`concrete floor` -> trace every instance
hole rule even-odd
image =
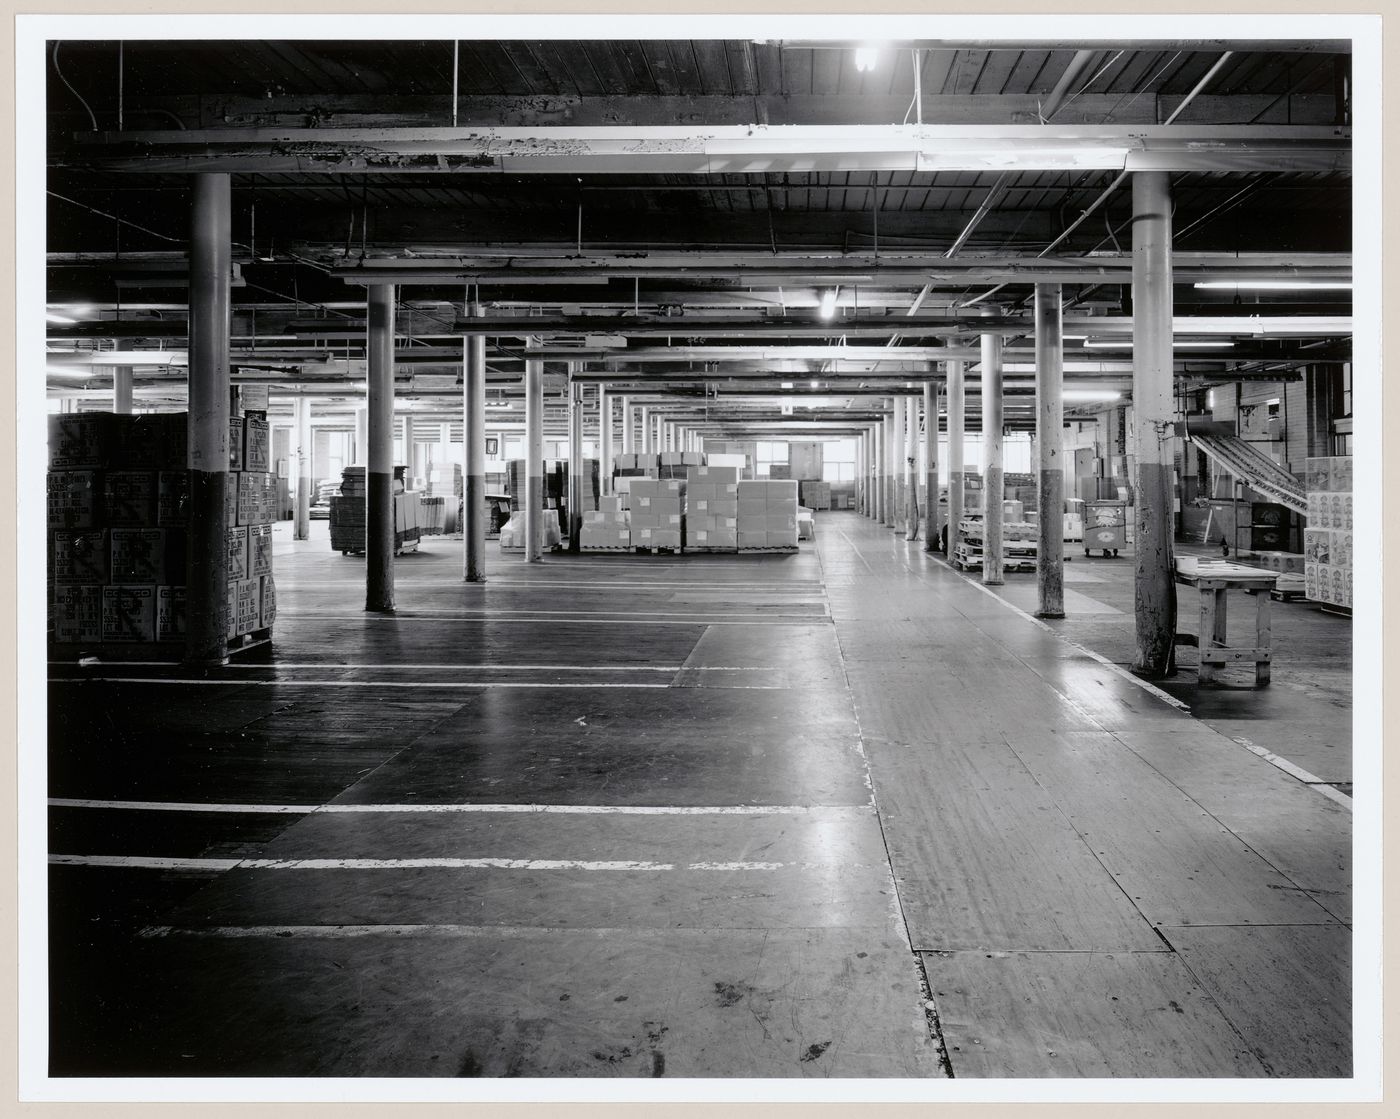
[[[863,516],[832,512],[797,556],[553,557],[530,567],[488,545],[488,585],[460,584],[460,542],[431,538],[397,564],[399,611],[393,619],[362,613],[363,560],[331,553],[319,522],[307,544],[276,537],[280,616],[270,657],[201,675],[143,664],[50,669],[51,1072],[60,1076],[834,1077],[1345,1076],[1350,1072],[1350,815],[1347,809],[1009,607]],[[1098,584],[1070,586],[1108,606]]]

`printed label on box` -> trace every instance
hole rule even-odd
[[[229,580],[241,580],[248,578],[249,554],[249,530],[245,526],[227,531],[227,553],[226,576]]]
[[[155,640],[155,611],[156,589],[155,585],[111,585],[103,588],[102,626],[103,640],[113,642],[149,642]]]
[[[189,474],[186,470],[164,470],[157,475],[157,511],[156,522],[158,527],[184,527],[187,522]]]
[[[59,471],[49,473],[47,480],[47,524],[50,529],[91,529],[99,527],[101,514],[101,474],[96,471]]]
[[[90,584],[108,582],[110,555],[109,534],[105,529],[89,532],[57,532],[53,533],[54,559],[54,582],[59,583]]]
[[[157,587],[156,620],[156,638],[162,641],[175,640],[185,635],[186,631],[185,612],[185,598],[186,588],[182,585],[167,585]]]
[[[156,584],[166,582],[165,561],[165,529],[111,529],[111,577],[113,582],[130,584],[145,583]]]
[[[276,615],[276,591],[274,579],[270,573],[260,576],[259,607],[257,629],[270,629],[274,623]]]
[[[111,526],[150,527],[155,519],[156,474],[151,471],[112,470],[106,474],[104,488],[107,524]]]
[[[100,642],[102,638],[102,586],[94,584],[56,586],[53,593],[55,640],[63,643],[84,642]]]

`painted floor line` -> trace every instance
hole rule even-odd
[[[79,684],[96,682],[133,684],[253,687],[295,686],[300,687],[349,687],[419,689],[470,689],[474,688],[535,689],[663,689],[671,687],[669,683],[568,682],[464,681],[375,681],[287,679],[266,680],[252,679],[189,679],[162,677],[85,676],[50,680],[51,684]]]
[[[858,805],[734,805],[712,806],[589,805],[493,804],[339,804],[311,805],[141,801],[66,798],[49,798],[49,807],[154,811],[232,813],[315,814],[475,814],[681,816],[731,815],[738,816],[809,816],[836,820],[865,818],[874,811],[873,803]]]
[[[627,612],[607,610],[587,611],[568,611],[537,609],[507,610],[485,609],[435,613],[403,612],[393,615],[396,619],[440,617],[467,620],[487,619],[514,620],[522,618],[567,621],[573,619],[618,621],[628,624],[644,624],[653,619],[695,619],[685,624],[705,624],[740,618],[748,619],[755,616],[736,612],[680,611]],[[768,620],[796,620],[811,621],[827,617],[826,612],[808,612],[804,613],[758,613],[757,617]],[[313,617],[293,609],[278,612],[294,617]]]
[[[701,932],[709,936],[709,930],[572,927],[482,926],[450,924],[373,924],[367,925],[282,925],[193,927],[189,926],[146,926],[137,935],[148,940],[177,936],[223,939],[286,939],[290,938],[343,939],[370,937],[416,938],[525,939],[576,936],[674,937]]]
[[[273,662],[264,664],[232,662],[221,667],[226,670],[257,671],[274,671],[286,669],[312,669],[330,671],[462,671],[515,672],[568,671],[591,672],[643,672],[674,673],[682,670],[702,672],[753,672],[778,671],[778,666],[596,665],[562,665],[456,664],[446,663],[424,664],[409,662],[390,664],[357,664],[326,662]],[[96,662],[130,667],[171,668],[170,661],[100,661]],[[74,666],[72,661],[50,661],[51,666]]]
[[[1303,783],[1308,785],[1323,795],[1349,810],[1353,809],[1353,798],[1333,787],[1323,779],[1245,738],[1232,736],[1231,740]]]
[[[391,615],[364,615],[362,621],[400,624],[407,622],[436,622],[459,623],[466,621],[482,621],[503,624],[592,625],[680,626],[692,628],[708,626],[762,626],[778,628],[791,628],[793,621],[757,620],[733,621],[719,620],[661,621],[630,619],[602,619],[539,617],[503,617],[492,615],[398,613]],[[346,621],[348,616],[341,614],[307,614],[279,607],[279,616],[312,621]],[[831,621],[830,615],[796,615],[796,619],[809,623]],[[786,616],[766,615],[767,620]]]
[[[66,855],[49,855],[49,864],[124,869],[176,870],[221,872],[235,870],[291,870],[296,871],[450,869],[489,869],[543,871],[656,872],[692,871],[747,872],[791,869],[812,870],[861,869],[863,864],[843,863],[793,863],[750,861],[675,863],[623,860],[529,859],[434,857],[377,859],[373,858],[239,859],[150,857],[145,856]]]

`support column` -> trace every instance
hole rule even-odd
[[[865,453],[866,438],[864,434],[857,434],[856,439],[856,461],[854,473],[854,508],[859,513],[864,514],[864,499],[866,482],[865,475],[866,464]]]
[[[1059,618],[1064,616],[1063,484],[1064,474],[1062,455],[1063,427],[1063,375],[1062,296],[1060,283],[1036,284],[1034,310],[1035,332],[1037,419],[1036,436],[1039,476],[1038,499],[1038,560],[1037,565],[1038,617]]]
[[[465,361],[463,398],[464,440],[463,531],[464,547],[464,582],[486,582],[485,541],[488,521],[485,494],[485,334],[470,334],[464,340],[464,355]],[[484,308],[478,303],[470,307],[471,318],[484,316]]]
[[[189,517],[186,582],[186,661],[193,664],[221,664],[227,659],[228,625],[226,512],[229,495],[229,430],[230,382],[228,360],[230,324],[230,176],[224,173],[194,175],[190,230],[190,253],[188,415]]]
[[[905,518],[906,540],[914,540],[918,538],[920,518],[918,500],[919,415],[918,397],[906,397],[906,433],[904,470],[906,497]]]
[[[984,455],[984,523],[982,581],[984,585],[1000,585],[1004,582],[1003,565],[1003,414],[1002,337],[997,334],[983,334],[981,338],[981,400]]]
[[[395,288],[388,283],[367,286],[367,360],[368,369],[366,501],[366,610],[387,613],[395,611],[393,486],[394,326]]]
[[[1171,670],[1176,616],[1173,578],[1172,445],[1173,399],[1171,209],[1168,172],[1133,172],[1133,384],[1136,517],[1135,548],[1136,657],[1132,669],[1138,675],[1155,679],[1167,676]]]
[[[621,401],[622,407],[622,454],[635,454],[634,440],[635,436],[635,411],[629,397],[623,396]]]
[[[570,552],[577,553],[579,549],[579,536],[583,519],[582,508],[584,487],[582,478],[583,464],[582,444],[583,440],[583,419],[582,386],[573,379],[579,368],[578,363],[570,363],[570,374],[567,386],[569,450],[568,468],[567,505]]]
[[[434,466],[443,477],[442,488],[434,489],[430,478],[429,487],[435,496],[452,495],[453,459],[451,447],[451,425],[444,421],[439,428],[439,442]],[[446,523],[443,530],[446,531]]]
[[[653,454],[654,450],[652,443],[651,413],[649,408],[645,407],[639,407],[640,437],[641,444],[639,453],[644,455]]]
[[[527,342],[525,387],[526,407],[526,446],[525,541],[524,558],[527,563],[541,561],[540,533],[544,517],[543,504],[543,361],[528,357],[528,350],[538,348],[538,342],[532,339]]]
[[[134,370],[129,366],[116,366],[113,371],[113,413],[123,415],[130,415],[133,411],[133,392]],[[130,349],[133,344],[131,340],[122,340],[117,343],[117,350]]]
[[[368,408],[359,405],[356,409],[355,418],[355,432],[354,465],[367,466],[368,460]]]
[[[951,560],[961,522],[964,514],[965,393],[965,368],[962,360],[951,360],[947,363],[948,381],[948,525],[945,555]]]
[[[310,531],[311,480],[310,459],[312,448],[312,432],[310,420],[310,399],[299,394],[293,401],[292,462],[294,468],[293,489],[294,510],[293,527],[293,539],[300,541],[309,540]]]
[[[881,477],[879,519],[882,524],[888,525],[892,524],[892,488],[893,484],[891,443],[892,417],[889,413],[882,418],[880,430],[880,451],[879,468]]]
[[[890,451],[891,492],[890,525],[899,532],[903,526],[904,503],[904,457],[906,418],[906,397],[897,394],[892,400]]]
[[[927,381],[924,386],[926,477],[925,552],[932,553],[939,551],[940,520],[938,494],[938,391],[935,381]]]
[[[599,409],[599,465],[600,493],[605,496],[612,494],[613,444],[613,399],[600,382],[598,393]]]

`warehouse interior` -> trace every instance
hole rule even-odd
[[[1376,770],[1379,742],[1353,732],[1353,598],[1368,593],[1366,446],[1353,447],[1353,415],[1374,406],[1379,377],[1353,377],[1353,44],[1349,38],[335,38],[50,39],[43,44],[47,463],[47,680],[44,1067],[49,1078],[529,1078],[998,1080],[1352,1080],[1374,1044],[1352,1021],[1373,962],[1353,954],[1353,798]]]

